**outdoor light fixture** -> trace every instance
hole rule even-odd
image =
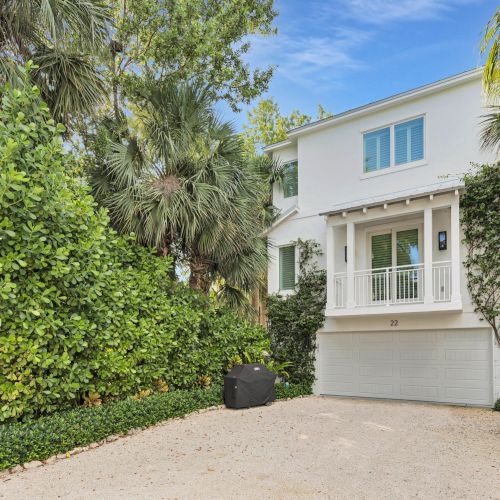
[[[447,248],[447,232],[445,231],[439,231],[438,236],[438,247],[440,251],[442,250],[446,250]]]

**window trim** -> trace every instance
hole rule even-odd
[[[427,165],[428,151],[427,113],[422,113],[411,116],[379,126],[360,130],[361,138],[361,174],[360,179],[364,179],[397,172],[416,167]],[[422,159],[401,164],[395,164],[395,126],[418,119],[423,118],[423,152],[424,154]],[[390,159],[389,166],[384,168],[368,172],[365,171],[364,158],[364,135],[373,132],[384,129],[390,128]]]

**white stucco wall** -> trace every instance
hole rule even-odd
[[[350,120],[299,136],[293,140],[294,144],[275,151],[274,155],[282,161],[298,160],[298,197],[284,198],[276,186],[273,192],[274,204],[284,211],[293,206],[298,206],[298,212],[270,231],[268,235],[271,246],[268,279],[268,292],[273,293],[279,292],[279,247],[297,239],[315,239],[325,250],[326,228],[325,219],[317,214],[330,210],[334,205],[429,185],[443,180],[447,176],[457,176],[468,170],[471,162],[481,163],[493,160],[492,156],[485,153],[479,148],[480,123],[484,114],[481,79],[479,77],[447,89]],[[363,131],[385,126],[417,116],[425,116],[425,160],[407,168],[388,168],[380,173],[363,174]],[[399,329],[405,330],[463,328],[483,328],[487,326],[474,311],[467,292],[465,273],[462,269],[461,289],[464,312],[454,313],[410,314],[399,316]],[[327,318],[322,332],[360,331],[374,331],[389,328],[390,316],[371,316],[337,319]],[[450,219],[449,208],[433,212],[433,234],[445,229],[450,235]],[[496,398],[500,397],[500,348],[494,344],[493,351],[494,394]],[[358,227],[356,234],[356,263],[365,261],[363,228]],[[335,272],[346,271],[343,252],[335,252]],[[450,260],[450,251],[439,251],[434,245],[433,260]],[[336,244],[345,246],[345,228],[340,227],[336,236]],[[324,255],[318,260],[321,266],[326,267],[326,259]]]

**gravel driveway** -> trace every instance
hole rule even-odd
[[[500,414],[490,410],[399,402],[310,397],[242,411],[221,409],[170,421],[139,433],[45,466],[11,475],[0,482],[0,498],[12,499],[25,498],[217,498],[408,498],[500,498]]]

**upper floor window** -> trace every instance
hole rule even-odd
[[[421,117],[386,127],[370,132],[363,134],[363,149],[364,161],[363,168],[365,173],[371,172],[387,168],[391,166],[397,166],[424,159],[424,118]]]
[[[283,176],[283,184],[284,198],[292,197],[293,196],[297,196],[298,192],[298,161],[292,161],[287,164],[284,169]]]
[[[423,126],[423,117],[395,125],[394,136],[395,134],[395,164],[398,165],[424,159]]]
[[[369,172],[389,167],[390,165],[390,127],[385,128],[364,134],[364,171]]]

